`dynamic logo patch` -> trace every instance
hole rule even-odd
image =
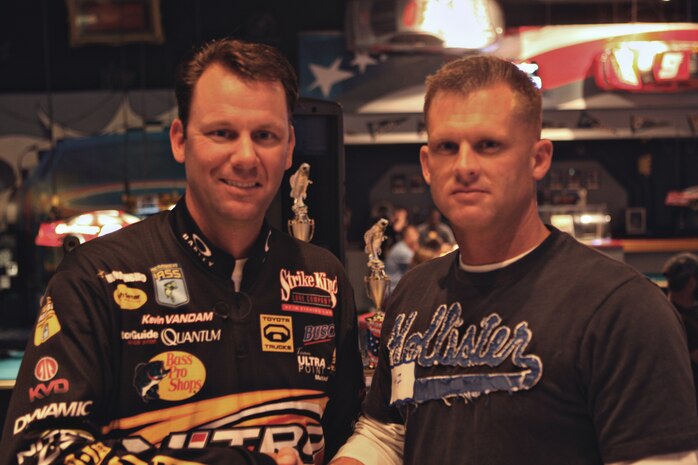
[[[307,313],[332,317],[332,310],[337,304],[338,281],[336,276],[332,279],[323,272],[315,272],[307,275],[304,271],[292,272],[281,268],[280,273],[281,306],[284,311]]]
[[[15,419],[13,435],[15,435],[23,431],[31,422],[48,418],[77,417],[84,417],[89,415],[88,407],[92,406],[93,401],[80,401],[53,403],[45,405],[36,409],[31,413],[25,414]]]
[[[206,375],[206,370],[202,362],[195,356],[186,352],[176,351],[171,351],[156,355],[147,363],[137,364],[134,376],[134,385],[140,397],[146,402],[159,399],[173,401],[188,399],[198,393],[205,383]]]
[[[114,299],[117,305],[123,310],[136,310],[143,306],[147,301],[147,296],[144,291],[136,288],[131,288],[123,284],[119,284],[113,294]]]
[[[287,352],[292,353],[294,348],[292,318],[289,316],[272,315],[260,314],[260,325],[262,346],[262,350],[266,352]]]
[[[56,334],[62,329],[56,313],[54,309],[52,300],[50,296],[45,296],[43,299],[43,303],[38,317],[34,335],[34,345],[39,346]]]
[[[499,391],[512,392],[531,389],[542,377],[543,365],[539,356],[524,353],[533,337],[527,322],[521,322],[512,329],[502,324],[502,318],[495,312],[483,318],[479,325],[469,325],[461,338],[458,328],[463,325],[460,302],[449,305],[440,305],[434,313],[429,327],[423,332],[410,332],[418,312],[398,315],[391,330],[387,345],[392,376],[391,404],[401,405],[410,402],[422,403],[429,400],[444,399],[457,396],[469,399]],[[480,369],[481,373],[471,373],[460,375],[416,378],[415,365],[423,367],[448,366]],[[522,370],[508,373],[498,372],[494,370],[509,358],[512,364]],[[482,329],[478,336],[478,328]]]
[[[182,270],[178,264],[162,264],[151,268],[151,273],[153,277],[156,299],[159,304],[170,307],[175,307],[189,303],[189,298],[185,280]]]

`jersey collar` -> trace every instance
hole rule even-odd
[[[232,279],[232,274],[235,267],[235,257],[217,247],[205,236],[192,217],[182,197],[170,214],[170,223],[177,239],[192,259],[214,274],[227,279]],[[272,230],[265,219],[259,235],[252,246],[248,260],[245,266],[242,285],[243,289],[250,283],[259,272],[261,266],[265,260],[269,247]]]

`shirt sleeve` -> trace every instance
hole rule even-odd
[[[690,452],[686,452],[650,457],[638,461],[628,462],[617,462],[608,465],[698,465],[698,451],[692,451]]]
[[[334,459],[344,457],[356,459],[366,465],[401,465],[403,461],[403,454],[405,429],[403,425],[383,423],[363,415],[358,421],[353,435],[339,451]]]
[[[613,292],[597,310],[588,325],[579,348],[578,369],[597,434],[602,457],[605,463],[630,462],[649,457],[694,450],[698,445],[698,418],[696,414],[696,402],[685,336],[677,313],[658,289],[647,285],[641,277],[626,282]]]

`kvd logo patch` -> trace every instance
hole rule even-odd
[[[162,264],[151,268],[151,272],[154,284],[156,300],[160,305],[171,307],[175,307],[183,305],[189,302],[189,298],[185,280],[182,270],[178,264],[174,263],[172,264]]]

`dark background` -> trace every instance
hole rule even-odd
[[[65,0],[17,0],[2,2],[0,9],[0,92],[74,91],[79,90],[114,89],[168,88],[172,86],[175,66],[184,53],[195,44],[217,37],[232,36],[272,44],[281,49],[293,63],[297,62],[297,35],[299,31],[343,30],[346,1],[335,0],[161,0],[161,21],[165,40],[163,44],[94,45],[71,47],[69,43],[68,10]],[[698,0],[636,0],[632,1],[610,0],[500,0],[507,27],[530,25],[643,21],[694,21],[698,11]]]

